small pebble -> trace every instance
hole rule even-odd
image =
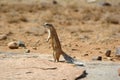
[[[77,51],[77,49],[72,49],[72,51]]]
[[[22,47],[26,48],[25,43],[23,41],[19,41],[16,43],[20,46],[18,47]]]
[[[98,56],[97,60],[102,60],[102,57],[100,56]]]
[[[111,50],[107,50],[105,54],[107,57],[110,57],[111,53]]]
[[[92,60],[96,60],[101,61],[102,60],[102,56],[96,56],[98,57],[93,57]]]
[[[53,4],[57,4],[57,1],[55,0],[53,0]]]
[[[113,58],[109,57],[107,57],[108,60],[113,61]]]
[[[105,2],[98,3],[102,6],[112,6],[110,3],[106,2]]]
[[[86,53],[81,55],[83,57],[88,56],[88,54]]]
[[[27,49],[26,48],[25,53],[30,53],[30,51],[31,50]]]
[[[88,56],[87,52],[86,54],[83,54],[83,56]]]

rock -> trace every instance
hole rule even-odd
[[[58,4],[56,0],[53,0],[53,4]]]
[[[106,2],[105,2],[98,3],[102,6],[112,6],[110,3]]]
[[[109,57],[107,57],[108,60],[113,61],[113,58]]]
[[[101,61],[102,60],[102,56],[96,56],[98,57],[93,57],[92,60],[97,60]]]
[[[0,69],[0,75],[5,75],[1,77],[0,76],[0,80],[7,80],[7,78],[11,78],[11,80],[17,80],[19,76],[21,80],[26,80],[24,79],[33,80],[80,80],[86,76],[86,70],[80,67],[74,66],[72,64],[64,63],[57,63],[51,62],[47,60],[39,58],[34,58],[30,57],[32,58],[19,58],[6,60],[4,61],[0,60],[0,64],[1,62],[2,64],[0,67],[1,71]],[[11,75],[13,76],[17,76],[15,77],[11,77],[10,73],[8,72],[12,72],[16,73]],[[18,65],[20,64],[26,64],[24,65]],[[10,69],[13,67],[14,65],[14,69]],[[20,74],[21,75],[16,75],[16,74]],[[35,77],[33,79],[32,75],[33,76]],[[31,77],[27,77],[27,76],[31,76]],[[31,55],[26,55],[29,56]],[[3,68],[4,66],[4,70]],[[39,73],[39,77],[38,75]]]
[[[97,59],[98,60],[102,60],[102,56],[98,56]]]
[[[18,49],[19,45],[18,46],[17,42],[10,42],[6,45],[11,49]]]
[[[110,57],[111,53],[111,50],[107,50],[105,54],[107,57]]]
[[[79,80],[83,78],[85,78],[88,73],[87,73],[85,69],[82,74],[83,75],[78,76],[80,77],[75,78],[75,80]]]
[[[120,47],[117,47],[116,50],[116,54],[114,55],[119,56],[120,56]]]
[[[86,53],[81,56],[88,56],[88,54]]]
[[[30,53],[30,51],[31,50],[27,49],[26,48],[25,53]]]
[[[8,42],[8,47],[11,49],[17,49],[18,47],[22,47],[26,49],[25,43],[22,41],[16,41],[18,42],[14,41],[9,43]]]
[[[111,4],[107,2],[105,2],[101,5],[106,6],[111,6]]]
[[[5,34],[1,35],[0,36],[0,40],[3,40],[7,39],[7,35]]]
[[[72,51],[77,51],[77,49],[72,49]]]
[[[118,70],[118,74],[120,77],[120,67]]]
[[[17,43],[19,47],[21,47],[26,48],[25,43],[22,41],[18,41]]]

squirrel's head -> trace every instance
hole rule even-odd
[[[44,26],[46,28],[51,29],[49,28],[53,27],[53,25],[49,23],[44,23],[43,27]]]

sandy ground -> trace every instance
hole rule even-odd
[[[105,0],[109,2],[113,6],[103,6],[101,5],[104,0],[100,0],[99,0],[95,3],[87,3],[86,0],[75,0],[71,1],[67,0],[57,0],[57,2],[52,0],[0,0],[0,35],[7,35],[7,38],[3,39],[0,39],[0,52],[6,52],[10,53],[10,52],[22,54],[25,54],[25,49],[21,48],[15,49],[9,49],[7,45],[9,42],[14,41],[23,41],[28,49],[29,49],[31,53],[33,53],[37,55],[47,54],[52,55],[52,49],[49,43],[46,42],[47,37],[47,33],[45,29],[44,29],[42,25],[46,22],[51,23],[55,26],[56,29],[64,51],[68,54],[75,58],[85,62],[87,62],[91,61],[93,57],[100,56],[102,56],[103,61],[111,61],[105,55],[105,54],[107,50],[111,50],[111,54],[110,58],[111,58],[113,63],[114,62],[118,63],[120,62],[120,58],[115,56],[116,50],[116,48],[120,46],[120,0],[115,0],[117,1],[111,0]]]

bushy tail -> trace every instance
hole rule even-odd
[[[80,66],[84,66],[84,63],[81,62],[76,60],[67,54],[63,52],[62,56],[63,56],[66,61],[66,62],[75,64],[76,65]]]
[[[62,55],[67,62],[70,63],[74,63],[74,59],[72,57],[65,53],[62,54]]]

